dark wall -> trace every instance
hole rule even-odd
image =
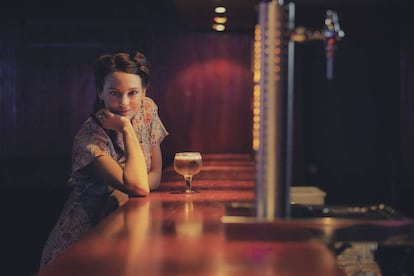
[[[303,149],[297,156],[297,166],[302,174],[298,178],[308,185],[316,185],[328,192],[328,202],[337,203],[375,203],[382,202],[401,206],[401,178],[406,178],[406,182],[413,181],[413,177],[407,177],[408,171],[412,171],[412,137],[411,115],[412,97],[412,79],[409,74],[412,69],[412,31],[407,27],[413,24],[411,17],[407,15],[408,5],[402,4],[372,4],[360,5],[339,5],[335,7],[327,5],[301,5],[297,7],[297,23],[317,30],[322,25],[325,9],[334,8],[338,13],[341,25],[346,34],[343,40],[338,43],[335,59],[334,80],[326,80],[326,70],[324,46],[320,40],[296,45],[297,117],[300,131],[296,138],[298,147]],[[403,206],[408,212],[411,206]]]
[[[401,55],[400,66],[401,70],[400,99],[400,130],[400,143],[398,148],[398,152],[400,157],[397,162],[396,170],[398,177],[394,189],[396,194],[395,203],[396,207],[404,210],[414,216],[414,203],[413,203],[414,187],[414,102],[414,29],[412,28],[414,19],[411,13],[413,4],[410,9],[409,7],[399,14],[402,19],[401,36]]]

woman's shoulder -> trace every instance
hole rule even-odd
[[[156,103],[155,104],[154,100],[146,96],[144,99],[144,111],[150,112],[158,109],[158,107]]]
[[[89,117],[82,125],[78,131],[75,137],[75,140],[80,140],[78,139],[84,140],[87,138],[91,139],[92,138],[102,137],[102,138],[107,136],[107,135],[103,128],[97,124],[95,120],[91,117]]]

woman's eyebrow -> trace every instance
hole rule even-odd
[[[140,88],[138,87],[131,87],[124,90],[128,91],[133,90],[137,90]],[[121,90],[119,88],[115,87],[108,87],[108,89],[117,90]]]

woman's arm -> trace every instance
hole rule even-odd
[[[94,159],[92,163],[95,172],[109,184],[114,187],[133,196],[144,196],[149,194],[150,189],[145,158],[129,118],[114,114],[106,110],[101,111],[107,116],[101,121],[104,128],[111,129],[119,132],[122,134],[125,150],[125,154],[126,162],[123,168],[112,158],[109,156],[100,156]]]
[[[161,181],[162,167],[162,154],[160,146],[161,145],[157,143],[157,144],[152,145],[151,150],[152,157],[151,160],[151,169],[148,175],[149,187],[150,185],[150,190],[154,190],[158,189]]]

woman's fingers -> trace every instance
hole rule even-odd
[[[130,120],[125,120],[126,117],[121,116],[111,112],[109,110],[105,109],[100,109],[99,111],[95,113],[96,118],[99,120],[104,128],[113,130],[117,131],[121,131],[127,121],[130,122],[128,121]]]
[[[100,121],[102,121],[109,117],[108,114],[110,112],[105,109],[102,109],[98,111],[95,115]]]
[[[99,113],[95,116],[100,120],[101,120],[101,121],[105,119],[106,117],[104,113]]]

